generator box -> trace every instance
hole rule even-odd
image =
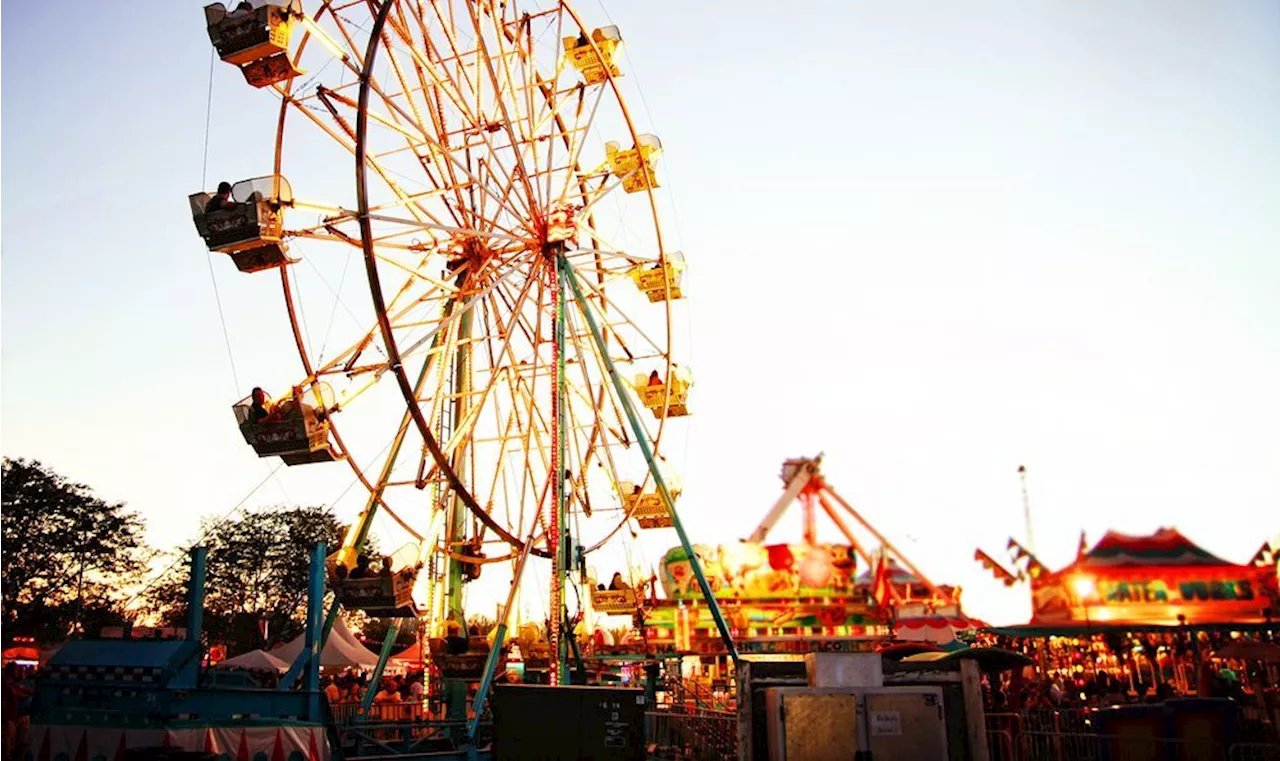
[[[493,720],[493,761],[643,761],[645,754],[644,718],[647,707],[642,689],[583,686],[500,685],[495,688],[492,700]]]

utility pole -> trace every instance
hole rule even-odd
[[[1035,554],[1035,548],[1031,508],[1027,486],[1026,467],[1023,465],[1018,465],[1018,471],[1021,488],[1024,515],[1025,529],[1026,548],[1030,553]]]

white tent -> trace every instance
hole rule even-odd
[[[232,658],[224,660],[217,664],[216,668],[235,668],[251,670],[274,670],[280,672],[286,671],[289,664],[272,654],[262,650],[253,650]]]
[[[337,618],[321,653],[321,667],[353,668],[371,668],[376,665],[378,657],[359,642],[346,626],[341,617]],[[305,647],[305,633],[293,640],[270,651],[269,654],[291,666]]]

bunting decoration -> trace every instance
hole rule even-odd
[[[988,554],[980,549],[975,549],[974,560],[980,563],[986,570],[990,571],[997,580],[1002,582],[1007,587],[1011,587],[1019,581],[1019,577],[1016,576]]]
[[[1014,539],[1010,538],[1006,548],[1011,552],[1015,566],[1021,567],[1034,580],[1047,573],[1048,569],[1031,553]]]

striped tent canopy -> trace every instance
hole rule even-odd
[[[1229,566],[1234,565],[1215,556],[1192,542],[1174,528],[1161,528],[1149,536],[1132,536],[1110,531],[1091,549],[1085,553],[1078,565],[1087,568],[1103,568],[1161,566]]]

